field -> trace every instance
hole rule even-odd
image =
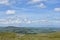
[[[46,33],[36,34],[21,34],[8,32],[3,32],[1,33],[0,34],[0,40],[60,40],[60,32],[48,33],[44,34]]]

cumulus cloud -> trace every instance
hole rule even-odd
[[[16,19],[17,20],[7,19],[0,19],[0,24],[20,24],[22,22],[20,20]]]
[[[23,23],[30,24],[33,22],[31,20],[27,20],[27,21]]]
[[[31,24],[32,22],[32,21],[26,18],[15,16],[10,16],[12,17],[3,18],[5,19],[0,19],[0,24]]]
[[[3,18],[5,19],[0,19],[0,24],[23,24],[21,23],[26,24],[30,24],[31,22],[32,21],[26,18],[15,16],[10,16],[12,17]]]
[[[60,8],[54,8],[54,11],[59,12],[60,12]]]
[[[32,22],[32,21],[26,18],[22,19],[25,20],[23,22],[27,24],[33,23]]]
[[[17,17],[12,17],[14,18],[9,17],[11,18],[0,19],[0,24],[44,24],[42,25],[47,24],[45,25],[52,24],[60,24],[60,20],[54,20],[42,19],[37,19],[33,20],[25,18]]]
[[[17,12],[14,10],[8,10],[7,9],[6,14],[15,14]]]
[[[30,0],[27,4],[31,4],[43,2],[44,1],[44,2],[48,0]]]
[[[0,0],[0,4],[11,6],[14,4],[16,4],[16,0]]]
[[[33,3],[44,1],[48,1],[46,0],[31,0],[31,2],[35,2]]]
[[[34,7],[45,8],[46,8],[46,5],[42,2],[48,1],[46,0],[32,0],[27,3],[29,4],[37,4],[32,7]]]
[[[60,20],[56,19],[58,20],[48,19],[38,19],[32,20],[26,17],[27,18],[25,18],[18,16],[11,16],[9,17],[0,19],[0,24],[15,24],[13,25],[17,24],[15,25],[20,24],[25,24],[23,25],[30,24],[44,24],[42,25],[47,24],[45,25],[52,24],[60,24]]]
[[[0,0],[0,4],[9,5],[9,0]]]
[[[42,3],[38,6],[41,8],[46,8],[46,6]]]
[[[40,2],[42,0],[32,0],[32,2]]]

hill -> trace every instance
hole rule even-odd
[[[0,27],[0,32],[12,32],[16,33],[29,34],[33,34],[46,33],[51,33],[56,32],[60,32],[60,27],[19,27],[9,26],[7,27]]]
[[[46,33],[40,34],[21,34],[8,32],[3,32],[5,33],[0,33],[0,40],[60,40],[60,32],[51,33],[45,34]]]

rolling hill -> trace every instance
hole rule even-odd
[[[46,33],[51,33],[56,32],[60,32],[60,27],[19,27],[9,26],[7,27],[0,27],[0,32],[12,32],[16,33],[29,34],[33,34]]]

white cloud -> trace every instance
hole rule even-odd
[[[33,22],[29,21],[26,23],[30,23],[29,24]]]
[[[32,0],[27,3],[28,4],[37,4],[32,7],[34,7],[45,8],[46,8],[46,6],[43,2],[43,1],[46,2],[48,0]]]
[[[18,18],[15,22],[18,24],[22,23],[23,22],[19,19]]]
[[[59,12],[60,12],[60,8],[54,8],[54,11]]]
[[[14,10],[8,10],[7,9],[6,14],[15,14],[17,12]]]
[[[8,21],[5,19],[0,19],[0,24],[8,24]]]
[[[10,5],[9,0],[0,0],[0,4],[9,5],[9,3]]]
[[[48,0],[31,0],[27,3],[30,4],[38,3],[44,1],[44,2]]]
[[[25,22],[27,24],[31,24],[32,22],[33,21],[29,20]]]
[[[46,1],[48,0],[30,0],[35,3],[37,2]]]
[[[7,19],[0,19],[0,24],[20,24],[21,22],[21,20],[15,19],[17,20]]]
[[[32,21],[26,18],[15,16],[11,16],[3,19],[0,19],[0,24],[23,24],[21,23],[26,24],[31,24],[32,22]]]
[[[41,8],[46,8],[46,6],[42,3],[38,6]]]
[[[15,17],[12,16],[10,17],[8,19],[8,17],[4,19],[0,19],[0,24],[15,24],[13,25],[17,24],[15,25],[20,24],[44,24],[42,25],[47,24],[45,25],[52,24],[60,24],[60,20],[54,20],[42,19],[37,19],[33,20],[26,18],[20,17],[16,16],[18,17],[14,16]]]
[[[42,24],[46,23],[44,24],[48,23],[48,20],[41,19],[39,20],[35,20],[31,22],[34,23],[42,23],[40,24],[44,23]]]
[[[26,18],[22,19],[25,20],[23,22],[27,24],[33,23],[30,21],[32,20],[30,20]]]
[[[32,0],[32,2],[40,2],[42,0]]]
[[[0,4],[7,5],[11,5],[16,4],[16,0],[0,0]]]
[[[60,3],[60,1],[58,0],[48,0],[47,3],[50,4],[55,4]]]

